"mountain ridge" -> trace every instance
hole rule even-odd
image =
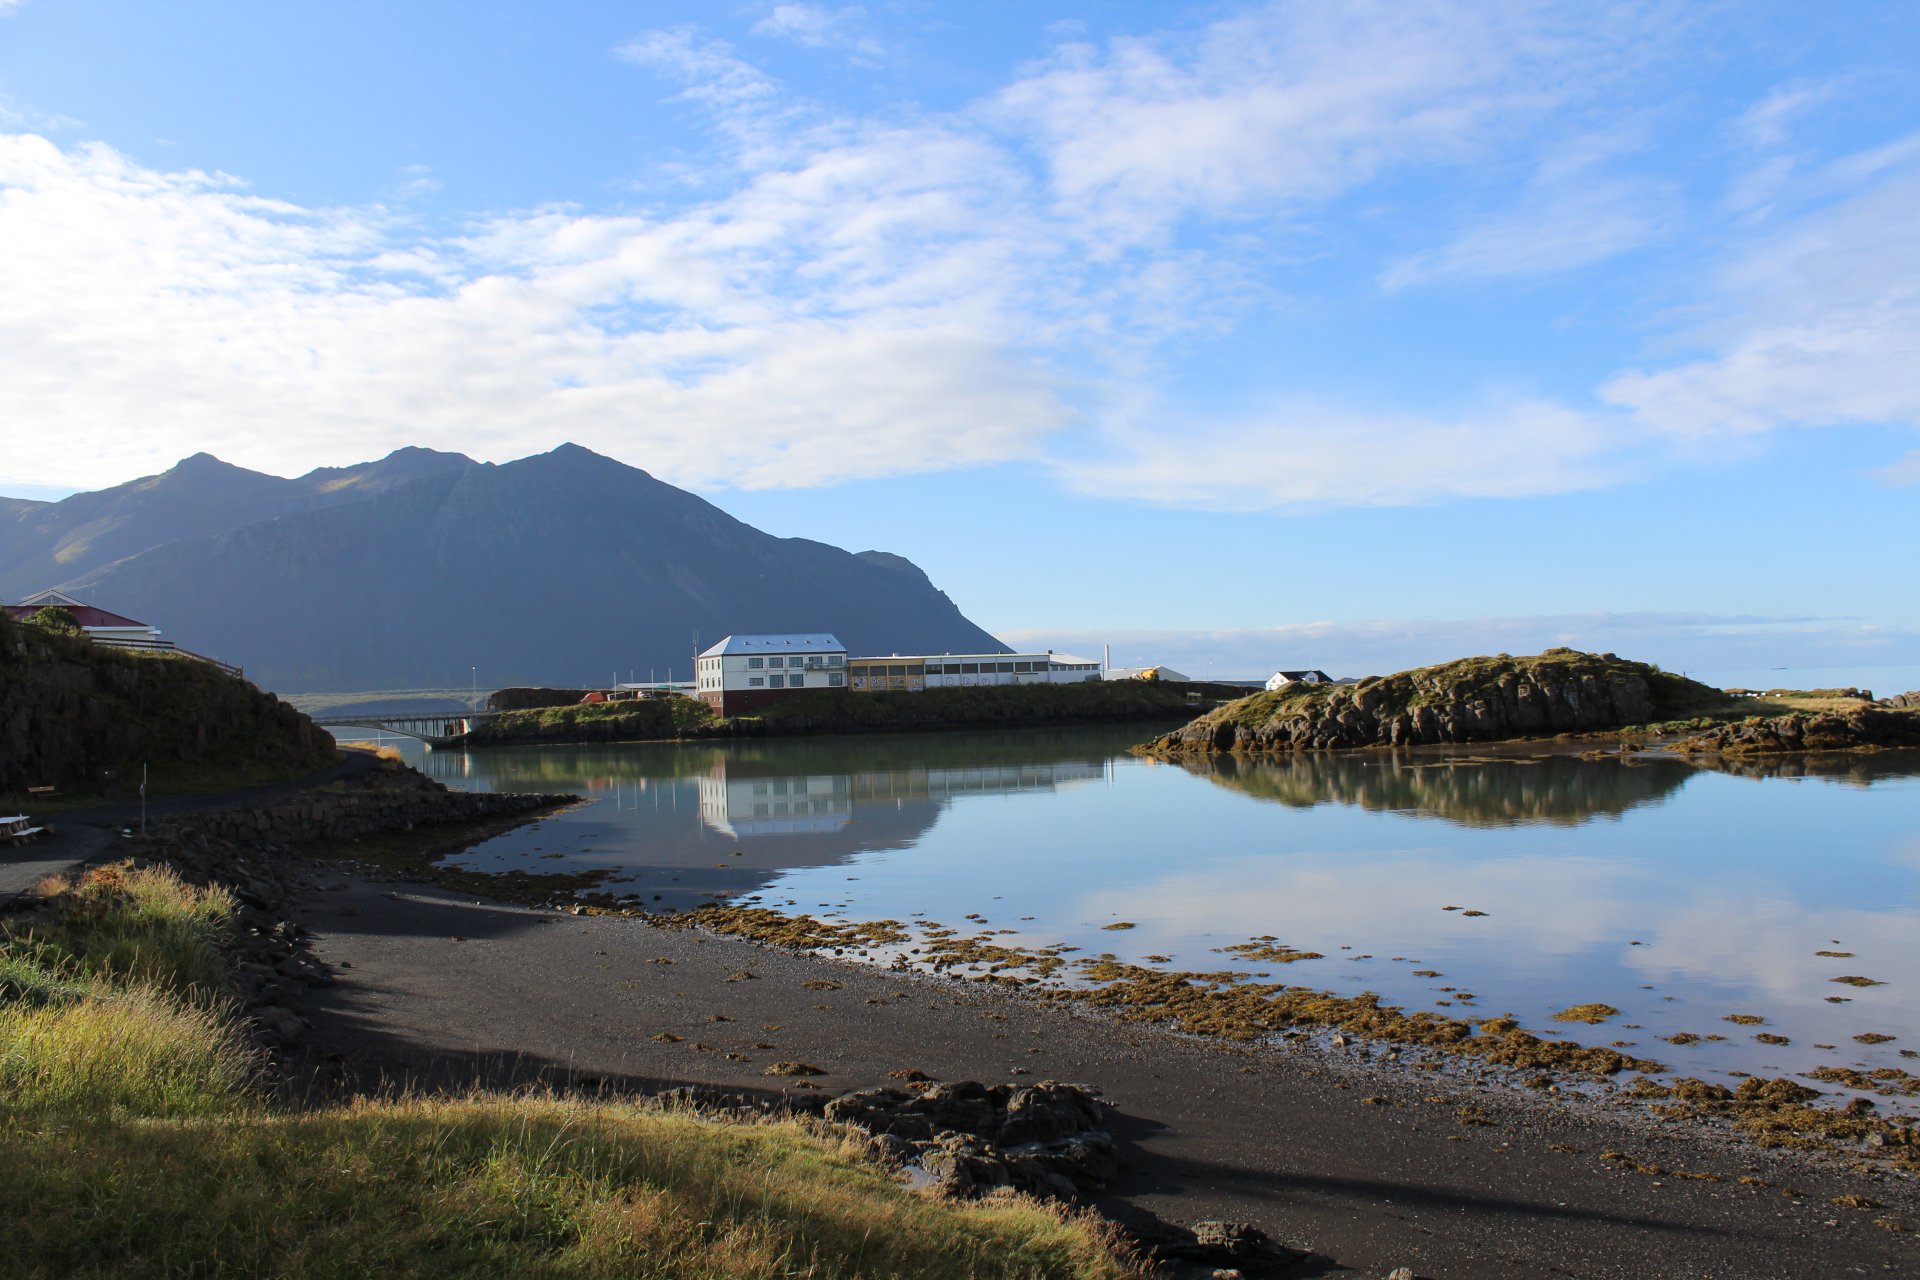
[[[244,665],[257,681],[286,692],[425,686],[600,683],[608,678],[690,676],[695,643],[710,644],[729,632],[832,631],[855,652],[1005,651],[1005,646],[969,621],[913,562],[888,552],[853,553],[811,539],[774,537],[645,472],[575,445],[501,464],[479,463],[460,455],[398,450],[377,464],[316,470],[269,493],[279,505],[266,518],[151,546],[49,583],[156,625],[179,644]],[[273,486],[259,486],[244,469],[197,457],[186,461],[187,479],[219,475],[241,496],[211,511],[241,511]]]

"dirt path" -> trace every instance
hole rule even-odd
[[[1875,1226],[1876,1217],[1920,1227],[1920,1197],[1911,1179],[1868,1175],[1733,1149],[1605,1108],[1494,1101],[1464,1085],[1363,1057],[1212,1046],[1146,1029],[1123,1027],[971,984],[916,978],[613,917],[582,917],[473,899],[437,889],[326,876],[305,915],[318,957],[338,966],[339,985],[315,994],[313,1044],[364,1086],[396,1078],[452,1086],[543,1078],[639,1091],[692,1082],[776,1094],[799,1086],[763,1073],[774,1061],[810,1062],[828,1093],[884,1082],[890,1070],[917,1068],[941,1079],[1062,1079],[1096,1085],[1118,1108],[1115,1125],[1132,1167],[1102,1207],[1120,1217],[1147,1214],[1182,1223],[1218,1216],[1254,1222],[1286,1244],[1315,1250],[1366,1276],[1408,1265],[1425,1278],[1823,1277],[1920,1274],[1920,1237]],[[1642,1163],[1723,1181],[1633,1174],[1599,1158],[1610,1147]],[[1851,1192],[1883,1203],[1877,1211],[1835,1207],[1831,1198]],[[1477,1104],[1489,1123],[1464,1123],[1459,1111]]]

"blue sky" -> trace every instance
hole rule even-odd
[[[763,529],[911,556],[975,619],[1014,643],[1094,647],[1222,675],[1306,664],[1356,672],[1479,650],[1575,643],[1696,670],[1837,669],[1883,685],[1920,668],[1920,12],[1910,4],[940,4],[235,4],[0,0],[0,493],[44,497],[148,475],[197,450],[284,475],[422,444],[501,462],[573,440],[696,490]]]

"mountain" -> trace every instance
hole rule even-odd
[[[0,598],[16,600],[45,588],[81,578],[125,558],[171,542],[206,537],[312,507],[350,502],[427,475],[477,465],[463,456],[410,447],[358,467],[321,469],[292,480],[235,467],[205,453],[195,454],[164,473],[94,492],[76,494],[56,503],[22,503],[17,500],[0,501],[0,552]]]
[[[965,618],[911,561],[881,551],[856,554],[810,540],[771,536],[646,473],[571,444],[503,465],[473,463],[454,454],[401,460],[421,473],[401,483],[374,479],[338,485],[354,468],[332,476],[330,494],[359,489],[365,496],[318,502],[213,534],[171,541],[61,581],[80,597],[155,624],[177,643],[245,666],[251,679],[283,692],[359,689],[597,683],[611,678],[690,677],[696,632],[703,646],[732,633],[831,631],[856,653],[1006,651],[1004,646]],[[254,491],[244,471],[233,480],[236,494]]]

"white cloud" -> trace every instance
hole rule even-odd
[[[884,46],[865,30],[868,17],[865,7],[853,5],[832,9],[822,5],[798,3],[781,3],[774,6],[769,13],[752,28],[753,34],[789,40],[806,47],[846,51],[872,58],[884,53]]]
[[[1174,414],[1152,415],[1153,426],[1109,429],[1101,457],[1061,464],[1063,479],[1087,491],[1131,496],[1176,505],[1248,510],[1407,504],[1465,497],[1506,497],[1603,487],[1616,478],[1609,458],[1620,443],[1606,421],[1534,399],[1489,405],[1482,411],[1444,418],[1411,413],[1369,413],[1305,400],[1279,403],[1257,418],[1225,423],[1185,421]]]
[[[1271,216],[1326,202],[1396,168],[1451,164],[1484,154],[1489,144],[1520,134],[1579,85],[1587,92],[1599,87],[1625,33],[1595,20],[1574,40],[1555,30],[1556,20],[1524,7],[1402,3],[1385,5],[1273,4],[1211,25],[1190,39],[1122,39],[1103,50],[1074,43],[1001,93],[997,104],[1009,122],[1039,139],[1060,211],[1087,224],[1090,240],[1151,243],[1191,213]],[[1650,24],[1636,33],[1651,41]]]
[[[1833,167],[1881,180],[1827,208],[1806,214],[1738,251],[1714,287],[1709,316],[1691,335],[1710,354],[1663,368],[1627,370],[1599,389],[1603,400],[1633,412],[1640,423],[1682,439],[1758,434],[1784,427],[1877,424],[1920,426],[1920,258],[1920,162],[1897,167],[1883,149]]]
[[[801,485],[1033,455],[1040,438],[1072,417],[1040,368],[1006,341],[996,280],[1007,248],[960,231],[968,211],[915,164],[940,152],[940,139],[898,139],[821,154],[814,165],[752,185],[732,200],[670,221],[584,216],[560,210],[498,220],[457,241],[421,240],[380,210],[309,211],[251,196],[224,175],[149,170],[102,146],[67,152],[38,137],[0,139],[0,255],[10,287],[0,295],[0,340],[9,375],[0,381],[0,420],[35,427],[8,441],[9,469],[22,476],[89,487],[158,468],[197,448],[279,472],[360,457],[401,440],[502,458],[568,438],[648,467],[682,484]]]
[[[1920,484],[1920,448],[1908,452],[1895,462],[1875,472],[1885,482],[1897,486],[1906,486]]]
[[[1552,273],[1591,265],[1652,243],[1673,228],[1675,194],[1663,184],[1641,177],[1609,175],[1604,167],[1624,145],[1620,138],[1580,140],[1558,148],[1543,162],[1514,207],[1476,222],[1445,246],[1395,261],[1382,275],[1381,283],[1388,291],[1449,278],[1488,278]]]
[[[1268,269],[1318,253],[1321,224],[1349,216],[1362,189],[1519,149],[1545,157],[1507,210],[1389,268],[1387,285],[1565,270],[1646,243],[1667,230],[1666,190],[1611,168],[1628,144],[1566,131],[1558,112],[1605,87],[1666,34],[1657,12],[1418,3],[1272,4],[1181,34],[1065,46],[980,104],[901,125],[838,115],[793,95],[731,47],[687,27],[644,34],[617,54],[672,79],[679,98],[733,144],[678,175],[707,185],[644,217],[548,208],[482,218],[453,238],[423,233],[403,210],[433,182],[425,168],[402,174],[394,208],[305,209],[259,197],[228,175],[150,168],[102,145],[63,148],[35,136],[0,139],[0,420],[35,427],[8,447],[9,471],[43,483],[110,484],[200,449],[282,473],[416,443],[505,458],[571,438],[685,484],[800,485],[998,461],[1065,458],[1057,433],[1077,429],[1068,482],[1091,491],[1201,507],[1298,509],[1562,492],[1609,483],[1652,434],[1682,438],[1808,422],[1920,422],[1913,173],[1920,136],[1783,179],[1806,209],[1733,260],[1714,288],[1720,318],[1689,333],[1691,357],[1621,374],[1602,389],[1615,410],[1509,396],[1451,412],[1396,412],[1291,387],[1237,415],[1188,417],[1159,407],[1170,339],[1222,332],[1279,291]],[[765,12],[761,35],[858,50],[859,6],[779,5]],[[1742,127],[1763,138],[1805,104],[1781,98]]]
[[[1747,145],[1758,148],[1768,148],[1780,145],[1789,135],[1792,122],[1809,109],[1832,98],[1837,87],[1833,82],[1779,86],[1752,105],[1734,124],[1736,135]]]

